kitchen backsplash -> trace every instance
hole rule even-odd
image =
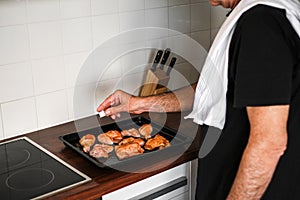
[[[86,58],[101,44],[114,35],[127,30],[145,27],[157,27],[173,29],[190,36],[201,44],[204,48],[208,50],[213,39],[224,19],[227,10],[217,7],[211,7],[208,0],[0,0],[0,112],[0,139],[6,138],[60,124],[74,119],[73,94],[77,76]],[[114,62],[110,71],[100,85],[111,86],[120,77],[134,65],[144,64],[149,61],[154,52],[137,52],[137,55],[130,55]],[[179,60],[175,67],[179,71],[191,82],[196,81],[198,76],[188,65],[184,60]],[[143,70],[132,71],[130,78],[126,77],[124,89],[133,88],[143,81]],[[103,91],[95,98],[100,101],[112,92],[112,87],[104,87]],[[174,82],[173,88],[179,83]],[[167,47],[162,45],[162,49]]]

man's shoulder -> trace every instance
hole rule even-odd
[[[270,34],[274,35],[280,35],[288,30],[290,30],[291,26],[288,19],[287,19],[285,10],[265,5],[263,5],[259,4],[251,8],[242,14],[237,23],[237,30],[242,32],[244,34],[248,35],[252,35],[253,33],[253,37],[255,37],[259,35],[264,37],[270,35]]]
[[[285,10],[273,7],[266,5],[259,4],[255,6],[243,13],[239,21],[241,23],[253,24],[258,25],[266,25],[266,24],[282,22],[287,20]]]

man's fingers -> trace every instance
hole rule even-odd
[[[122,108],[125,106],[120,105],[118,106],[111,107],[105,110],[106,115],[117,115],[118,118],[118,114],[122,112],[127,111]]]
[[[112,118],[113,120],[117,118],[118,117],[120,117],[120,113],[115,113],[114,109],[110,108],[106,109],[105,112],[106,116],[108,116]]]
[[[97,107],[97,111],[99,112],[104,111],[106,116],[110,116],[113,119],[119,118],[121,112],[129,112],[128,105],[128,99],[130,96],[130,95],[122,91],[116,91],[108,97]]]
[[[99,112],[106,109],[112,105],[113,100],[113,96],[112,95],[107,98],[98,106],[97,111]]]
[[[111,117],[111,119],[115,120],[116,118],[116,116],[114,115],[109,116]]]

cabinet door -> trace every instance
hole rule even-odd
[[[134,199],[155,199],[159,200],[170,199],[174,198],[177,196],[187,192],[189,195],[190,177],[190,162],[189,162],[176,167],[138,182],[118,190],[103,196],[102,199],[105,200],[115,200],[121,198],[125,200],[129,199],[133,200]]]

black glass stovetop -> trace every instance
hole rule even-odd
[[[32,141],[26,137],[23,137],[18,139],[9,141],[4,143],[0,143],[0,199],[10,200],[33,199],[37,199],[45,197],[59,191],[81,184],[90,180],[90,178],[72,167],[54,155]]]

